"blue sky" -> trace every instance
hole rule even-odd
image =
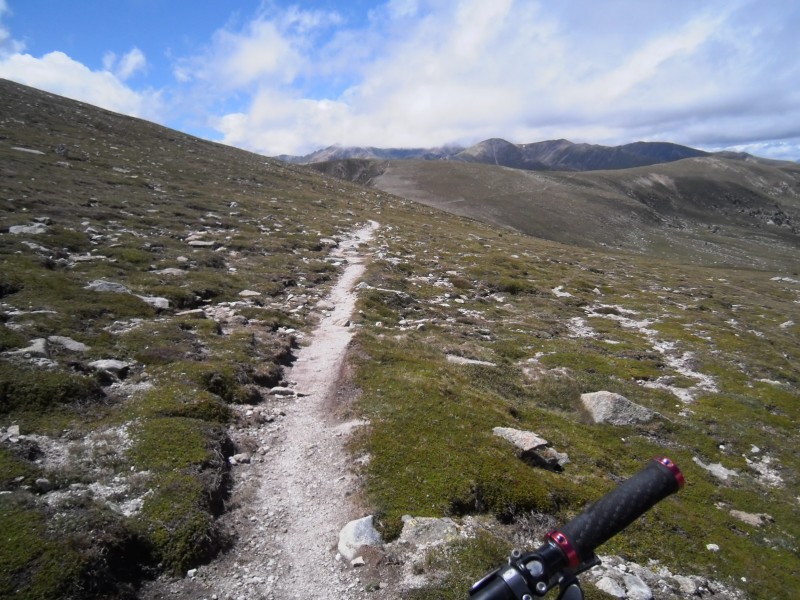
[[[562,137],[577,142],[616,144],[640,140],[669,141],[707,149],[735,148],[774,158],[800,160],[800,3],[795,0],[558,0],[461,0],[317,1],[247,0],[77,0],[71,3],[48,0],[0,0],[0,76],[127,114],[138,116],[193,134],[270,155],[306,153],[332,144],[398,147],[468,144],[496,136],[519,144]]]

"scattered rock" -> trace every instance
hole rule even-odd
[[[54,488],[53,484],[46,478],[37,478],[34,485],[37,492],[44,494],[50,491]]]
[[[269,390],[269,395],[280,396],[295,396],[296,392],[291,388],[280,386],[275,386]]]
[[[114,359],[101,359],[89,363],[89,367],[109,376],[113,379],[124,379],[127,375],[129,370],[132,365],[129,363]]]
[[[38,338],[31,341],[29,346],[15,351],[8,352],[7,354],[11,356],[19,356],[25,358],[48,358],[49,354],[47,345],[47,341],[43,338]]]
[[[327,312],[335,310],[335,305],[331,302],[326,300],[322,300],[316,304],[316,308],[321,311],[325,311]]]
[[[581,394],[581,402],[589,413],[594,423],[608,423],[619,426],[646,423],[650,421],[657,415],[654,411],[632,402],[623,396],[618,394],[606,391],[597,391],[599,392]]]
[[[766,524],[774,522],[774,518],[768,514],[762,513],[748,513],[736,510],[730,510],[730,515],[747,524],[757,527],[761,527]]]
[[[188,273],[185,270],[177,268],[167,268],[159,270],[153,271],[153,273],[161,275],[173,276],[178,277],[184,276]]]
[[[383,543],[380,534],[373,526],[373,516],[371,515],[349,522],[340,532],[339,536],[338,549],[339,553],[349,561],[354,559],[358,554],[359,549],[363,546],[379,546]]]
[[[595,582],[595,586],[602,591],[614,597],[622,599],[626,598],[626,592],[624,588],[611,577],[605,576]]]
[[[335,248],[339,246],[339,243],[335,240],[331,238],[321,238],[319,241],[320,246],[330,248]]]
[[[693,461],[702,468],[706,470],[722,481],[726,481],[731,477],[736,477],[740,474],[734,470],[728,469],[721,465],[721,463],[706,464],[696,457],[693,457]]]
[[[445,356],[447,361],[455,364],[476,365],[492,366],[493,368],[497,364],[490,362],[476,359],[472,359],[456,355],[451,355],[449,354]]]
[[[748,466],[754,471],[759,482],[770,487],[783,487],[784,483],[782,478],[772,463],[772,458],[768,456],[762,456],[757,460],[752,460],[745,456],[745,460]]]
[[[601,564],[586,572],[583,576],[597,587],[611,596],[618,598],[649,600],[655,597],[671,600],[686,598],[701,597],[705,600],[742,600],[746,597],[740,591],[718,582],[697,576],[675,575],[656,561],[652,561],[645,567],[633,562],[629,562],[617,556],[601,556]]]
[[[449,518],[415,517],[408,515],[402,516],[403,528],[398,543],[413,546],[417,548],[427,548],[457,539],[459,535],[459,531],[455,522]]]
[[[626,590],[626,597],[630,600],[652,600],[653,596],[652,590],[650,588],[640,577],[634,574],[624,574],[623,579]]]
[[[351,566],[355,568],[355,567],[359,567],[367,565],[363,557],[359,556],[350,561]]]
[[[533,450],[538,448],[547,446],[549,442],[533,432],[504,427],[494,427],[493,434],[503,438],[511,442],[518,448],[523,451]]]
[[[41,223],[36,223],[36,224],[24,226],[13,226],[9,227],[9,233],[17,235],[36,235],[45,233],[47,230],[47,226]]]
[[[205,319],[206,315],[204,309],[193,309],[177,312],[175,316],[187,316],[196,318]]]
[[[84,289],[88,289],[92,291],[101,292],[130,293],[129,289],[123,285],[118,283],[102,280],[95,280],[84,286]]]
[[[238,293],[239,296],[244,298],[257,297],[262,295],[261,293],[253,290],[246,289]]]
[[[251,456],[247,452],[243,452],[239,454],[235,454],[229,458],[228,457],[228,462],[232,465],[250,465]]]
[[[170,306],[169,300],[165,298],[159,297],[153,297],[143,296],[137,295],[141,300],[157,309],[161,310],[168,309]]]
[[[494,427],[493,434],[501,437],[515,445],[520,451],[517,456],[529,465],[555,471],[562,471],[564,466],[570,462],[568,454],[558,452],[550,446],[549,442],[534,432],[501,427]]]
[[[50,336],[46,340],[52,344],[56,344],[69,351],[74,352],[86,352],[89,348],[87,345],[64,336]]]
[[[720,547],[716,544],[711,543],[706,545],[707,550],[711,551],[712,552],[718,552],[720,551]]]

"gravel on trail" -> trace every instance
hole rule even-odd
[[[366,592],[361,571],[337,554],[338,533],[350,520],[364,516],[356,504],[358,486],[345,445],[349,434],[362,423],[358,421],[343,422],[335,417],[334,403],[348,345],[354,333],[349,321],[356,302],[355,286],[365,270],[366,248],[379,224],[373,221],[340,242],[331,255],[346,262],[342,275],[321,305],[325,311],[316,329],[303,343],[292,367],[284,376],[296,394],[269,400],[279,418],[267,423],[243,419],[244,425],[234,432],[236,440],[250,440],[254,451],[234,467],[234,488],[228,511],[220,518],[224,528],[234,536],[232,547],[211,563],[192,570],[182,578],[163,577],[140,590],[142,600],[169,598],[181,600],[292,600],[300,598],[334,600],[387,597],[384,593]],[[244,416],[249,408],[241,407]]]

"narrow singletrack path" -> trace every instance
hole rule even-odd
[[[338,533],[348,521],[362,516],[351,499],[358,489],[344,445],[350,432],[361,422],[340,422],[333,414],[334,401],[347,350],[354,332],[349,323],[356,301],[355,285],[366,270],[367,246],[379,224],[371,221],[340,243],[331,255],[345,261],[345,269],[328,295],[319,305],[324,314],[314,332],[305,339],[286,378],[297,395],[272,401],[280,406],[281,418],[269,424],[253,424],[237,429],[236,438],[254,440],[254,462],[236,466],[235,485],[230,511],[221,518],[226,528],[236,537],[231,548],[215,560],[178,579],[164,578],[142,589],[141,599],[216,600],[354,600],[367,597],[357,571],[337,555]]]
[[[330,403],[353,331],[349,324],[356,300],[354,286],[365,270],[364,259],[358,246],[370,240],[377,223],[372,222],[338,247],[335,253],[348,260],[346,268],[325,302],[333,308],[323,319],[299,354],[288,376],[300,396],[287,413],[283,449],[269,469],[275,475],[264,481],[258,495],[258,501],[271,511],[278,507],[283,511],[286,525],[279,565],[283,567],[275,589],[275,599],[313,598],[337,600],[354,597],[358,587],[348,564],[336,560],[338,533],[347,522],[356,517],[346,497],[356,489],[350,473],[348,456],[343,447],[346,434],[356,423],[335,424],[330,413]]]

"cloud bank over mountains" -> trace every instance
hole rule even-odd
[[[0,76],[266,154],[301,154],[332,144],[396,147],[465,144],[496,136],[522,143],[557,138],[614,145],[639,140],[664,140],[707,149],[734,148],[777,158],[800,159],[800,5],[792,1],[718,1],[588,2],[572,0],[556,3],[504,0],[392,0],[388,2],[354,2],[345,10],[323,0],[296,5],[263,1],[251,14],[233,13],[198,43],[182,46],[151,41],[143,22],[134,46],[96,49],[103,62],[91,67],[58,46],[36,56],[28,51],[25,40],[15,37],[13,14],[25,11],[22,1],[0,0]],[[174,38],[189,35],[181,30],[181,15],[174,13]]]

